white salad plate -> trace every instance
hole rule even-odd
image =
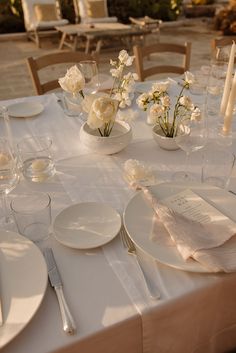
[[[40,103],[36,102],[20,102],[8,106],[8,112],[10,116],[19,118],[26,117],[31,117],[35,116],[39,114],[44,110],[44,106]]]
[[[43,299],[46,289],[48,281],[46,264],[43,256],[37,246],[27,239],[17,233],[1,230],[0,233],[0,293],[3,318],[3,324],[0,328],[0,349],[2,348],[19,334],[31,320],[38,309]]]
[[[155,221],[155,213],[149,203],[145,198],[142,191],[139,191],[128,203],[124,212],[124,225],[131,239],[132,239],[136,246],[143,250],[161,263],[182,270],[193,272],[210,272],[198,262],[191,259],[186,261],[185,262],[174,245],[172,244],[165,238],[158,237],[158,242],[153,241],[152,237]],[[208,185],[192,183],[164,183],[150,187],[156,198],[160,201],[165,198],[172,196],[187,189],[190,189],[222,213],[231,219],[236,222],[235,208],[236,202],[236,197],[224,190]]]
[[[78,249],[89,249],[101,246],[109,242],[119,233],[121,225],[121,217],[117,211],[107,204],[94,202],[85,202],[73,205],[65,209],[60,213],[59,213],[54,222],[53,227],[55,238],[61,243],[66,246]]]

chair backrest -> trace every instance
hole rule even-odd
[[[165,73],[169,73],[182,74],[189,69],[190,65],[191,49],[191,42],[187,42],[183,44],[160,43],[156,43],[153,45],[145,46],[141,46],[143,47],[137,45],[133,47],[133,52],[135,57],[135,61],[136,71],[139,77],[140,81],[144,81],[148,77],[158,74]],[[170,64],[165,64],[167,63],[162,61],[157,56],[153,65],[149,67],[145,68],[145,59],[149,59],[151,54],[159,54],[161,53],[165,53],[170,55]],[[179,54],[183,57],[182,64],[175,64],[176,58],[173,54]],[[147,62],[151,65],[151,59]],[[158,59],[161,61],[158,63]]]
[[[233,41],[235,41],[236,43],[236,36],[229,36],[227,37],[221,37],[213,38],[211,42],[211,46],[213,51],[215,51],[217,47],[228,46],[228,45],[232,45]]]
[[[78,23],[80,18],[80,23],[98,23],[102,22],[106,23],[113,22],[118,22],[117,17],[113,16],[114,17],[110,17],[108,11],[107,0],[73,0],[74,7],[76,18],[76,22]]]
[[[57,20],[61,20],[61,11],[60,6],[57,0],[22,0],[22,6],[24,17],[24,21],[26,30],[29,31],[34,30],[37,26],[39,22],[35,10],[35,6],[41,5],[46,4],[44,5],[50,4],[55,5],[56,9],[56,16]]]
[[[26,59],[31,77],[34,87],[36,94],[40,95],[52,90],[54,90],[60,87],[58,80],[60,76],[56,76],[56,78],[52,80],[47,80],[46,82],[42,82],[42,77],[40,77],[40,70],[50,67],[55,71],[58,64],[73,64],[78,63],[83,60],[94,60],[98,62],[98,56],[94,55],[86,54],[82,52],[61,52],[55,53],[40,56],[36,58],[30,57]],[[51,77],[47,73],[46,78]]]
[[[228,37],[221,37],[213,38],[211,42],[212,53],[212,57],[213,59],[217,57],[219,57],[218,56],[220,52],[216,49],[222,49],[226,56],[229,55],[229,51],[227,54],[227,47],[232,45],[233,41],[235,41],[236,43],[236,36],[230,36]],[[235,61],[236,63],[236,59],[235,57]],[[222,56],[222,53],[221,54]]]

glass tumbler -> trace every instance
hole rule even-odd
[[[43,136],[32,136],[34,137],[25,138],[20,141],[17,145],[22,171],[23,176],[28,180],[34,182],[41,182],[46,180],[51,177],[55,174],[55,167],[52,155],[51,149],[52,145],[52,141],[50,138]]]

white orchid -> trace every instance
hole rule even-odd
[[[185,96],[180,97],[179,102],[179,104],[186,108],[188,110],[193,110],[194,108],[194,104],[192,102],[191,98],[187,96],[183,95]]]
[[[119,54],[118,59],[120,62],[122,64],[126,66],[131,66],[133,62],[134,58],[134,56],[129,56],[129,55],[126,50],[121,50]]]
[[[194,74],[190,73],[192,72],[186,71],[184,75],[185,76],[184,81],[185,86],[187,86],[188,84],[188,87],[196,81]]]
[[[147,123],[150,124],[155,125],[155,124],[159,125],[162,131],[166,137],[172,137],[176,136],[178,129],[179,124],[182,119],[201,119],[200,110],[195,107],[190,97],[183,94],[185,88],[189,88],[189,85],[194,82],[194,75],[189,72],[186,72],[184,82],[175,103],[173,104],[173,108],[172,110],[170,97],[168,93],[168,90],[170,82],[168,81],[154,83],[150,91],[146,93],[142,93],[137,99],[136,102],[139,107],[145,111],[148,111],[147,118]],[[147,109],[151,106],[149,110]]]
[[[83,75],[76,65],[75,65],[68,69],[66,75],[58,80],[59,83],[62,89],[72,94],[73,95],[80,93],[81,96],[84,97],[83,93],[83,89],[85,85],[85,80]]]

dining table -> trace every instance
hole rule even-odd
[[[42,182],[31,182],[21,176],[18,185],[8,196],[9,201],[28,191],[39,191],[48,193],[51,198],[52,222],[49,236],[37,249],[40,254],[44,247],[51,247],[61,276],[66,301],[76,324],[77,329],[75,335],[68,335],[63,331],[60,312],[55,292],[46,279],[46,284],[37,290],[36,286],[39,267],[44,265],[43,254],[41,262],[34,262],[34,256],[29,258],[27,265],[33,272],[34,288],[28,283],[28,297],[22,295],[23,289],[15,294],[7,291],[4,282],[7,273],[1,278],[0,294],[2,298],[3,324],[0,328],[0,348],[2,353],[143,353],[213,353],[228,352],[236,348],[236,273],[214,273],[193,267],[178,266],[164,253],[156,258],[141,247],[137,246],[139,257],[147,277],[160,294],[160,298],[153,299],[149,296],[139,268],[134,258],[123,245],[119,233],[102,246],[93,246],[83,249],[67,245],[58,240],[53,224],[62,211],[73,205],[89,202],[95,202],[109,205],[124,219],[139,228],[145,220],[145,213],[140,209],[135,209],[130,222],[128,212],[130,203],[141,192],[130,188],[124,176],[124,163],[130,159],[138,160],[154,171],[157,188],[164,185],[170,194],[176,183],[172,178],[175,172],[183,169],[185,165],[185,154],[182,150],[168,151],[160,148],[153,138],[151,126],[146,123],[146,113],[139,109],[135,101],[136,93],[131,108],[138,113],[137,119],[132,122],[132,140],[126,148],[116,154],[102,155],[88,149],[80,142],[79,131],[87,116],[67,116],[64,111],[58,94],[52,93],[39,96],[23,97],[0,102],[0,106],[10,106],[18,102],[42,103],[43,111],[33,116],[9,117],[11,138],[15,146],[23,137],[38,136],[49,136],[52,140],[52,148],[56,171],[54,176]],[[190,155],[190,167],[197,177],[194,190],[199,189],[204,197],[223,213],[236,222],[236,175],[233,173],[227,190],[218,188],[201,183],[202,151]],[[11,278],[7,278],[8,282],[16,281],[19,288],[31,279],[24,278],[28,268],[22,268]],[[14,303],[17,299],[23,311],[31,313],[23,325],[20,314],[14,311]],[[11,320],[8,324],[8,338],[5,337],[4,324],[11,310]],[[0,256],[3,251],[1,233],[4,233],[4,245],[7,241],[5,230],[0,229]],[[151,84],[147,82],[138,85],[137,91],[144,91]],[[180,190],[191,188],[192,183],[185,182],[181,184]],[[11,261],[18,255],[12,242]],[[37,305],[32,308],[29,303],[33,296],[35,300],[39,299]],[[234,121],[231,148],[235,151]],[[3,120],[0,117],[1,135],[4,131]],[[11,295],[7,305],[3,302],[7,295]],[[10,232],[18,233],[15,224]],[[172,94],[176,91],[180,86],[174,86]]]

